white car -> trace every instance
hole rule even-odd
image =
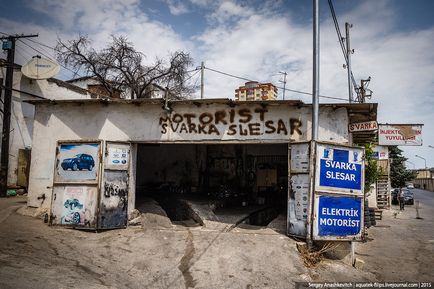
[[[406,185],[407,189],[414,189],[414,184],[413,183],[409,183]]]

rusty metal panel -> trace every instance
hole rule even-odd
[[[17,185],[20,186],[28,188],[29,175],[31,156],[31,150],[27,149],[19,149],[18,152],[18,162],[17,181]]]
[[[52,198],[50,220],[50,224],[67,226],[77,228],[87,228],[96,229],[97,221],[97,214],[99,190],[99,177],[101,168],[100,164],[101,156],[101,141],[97,140],[73,140],[71,141],[58,141],[56,150]]]
[[[307,234],[308,221],[309,205],[310,175],[310,143],[294,143],[290,145],[289,155],[289,163],[288,194],[287,230],[288,235],[304,238],[306,238]]]
[[[128,171],[120,170],[104,170],[103,183],[100,200],[100,210],[98,218],[98,229],[122,228],[127,226],[128,218],[127,210],[128,204]]]
[[[53,189],[53,199],[50,223],[56,225],[63,225],[75,227],[96,228],[96,216],[97,208],[98,188],[94,186],[64,185],[65,186],[55,186]]]

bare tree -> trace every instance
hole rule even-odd
[[[193,64],[193,60],[188,53],[181,51],[177,51],[170,55],[169,62],[157,57],[152,65],[144,65],[143,61],[145,57],[143,53],[136,51],[131,42],[127,41],[127,38],[122,36],[112,36],[112,41],[104,48],[98,51],[91,47],[91,43],[87,36],[79,36],[78,39],[65,42],[59,39],[56,48],[57,57],[58,61],[78,72],[83,72],[90,76],[94,76],[112,97],[118,91],[130,91],[132,99],[143,98],[149,98],[153,88],[153,83],[169,89],[170,95],[177,98],[183,98],[194,91],[194,88],[186,84],[188,73],[187,68]]]

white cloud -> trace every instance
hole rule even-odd
[[[177,0],[165,0],[165,1],[168,6],[170,13],[175,16],[184,14],[189,12],[189,10],[187,6],[186,6],[184,2]]]
[[[144,53],[149,61],[153,61],[155,57],[167,57],[169,53],[179,50],[192,51],[193,45],[176,33],[170,25],[152,20],[147,16],[146,12],[141,9],[139,1],[135,0],[120,1],[114,0],[97,0],[89,1],[85,0],[69,1],[47,0],[42,0],[28,4],[32,8],[53,18],[58,24],[48,27],[37,26],[39,31],[51,35],[45,43],[55,47],[56,41],[56,32],[64,40],[75,38],[80,34],[88,35],[92,42],[92,46],[98,49],[102,47],[111,40],[110,35],[125,35],[135,45],[136,49]],[[25,29],[30,24],[13,22],[13,26],[20,28],[23,31],[30,31]]]
[[[355,24],[351,31],[351,40],[355,53],[352,57],[353,71],[358,82],[363,78],[372,77],[370,87],[374,92],[372,102],[379,102],[378,116],[379,122],[400,123],[424,123],[424,143],[434,145],[434,113],[434,98],[433,94],[434,74],[434,27],[421,31],[400,32],[395,29],[400,20],[390,1],[369,1],[361,4],[345,15],[338,16],[343,33],[343,25],[346,21]],[[200,49],[201,55],[207,66],[247,78],[278,83],[280,76],[272,76],[283,69],[288,72],[287,88],[311,92],[312,70],[312,29],[310,25],[302,27],[293,23],[289,17],[275,13],[274,7],[267,12],[266,8],[254,10],[246,9],[244,15],[242,6],[231,2],[222,2],[210,16],[213,25],[195,39],[202,43]],[[342,68],[344,60],[332,21],[328,18],[321,23],[320,94],[348,99],[347,77],[346,70]],[[234,89],[245,81],[222,76],[210,71],[205,72],[205,97],[233,97]],[[417,165],[421,160],[414,159],[415,152],[425,153],[429,160],[428,165],[434,166],[434,155],[432,149],[417,147],[404,147],[405,154]],[[310,102],[312,97],[286,92],[286,96]],[[336,102],[336,100],[321,99],[321,102]]]
[[[102,46],[108,41],[111,34],[124,34],[135,44],[136,48],[148,55],[149,61],[158,56],[165,56],[168,52],[181,49],[191,52],[197,63],[203,60],[206,66],[251,79],[276,82],[281,78],[276,73],[283,70],[288,72],[287,88],[310,92],[312,75],[312,25],[299,26],[287,13],[282,14],[282,2],[266,2],[260,7],[252,7],[247,1],[227,1],[191,0],[187,2],[168,0],[168,4],[173,3],[171,12],[174,16],[185,13],[190,9],[198,9],[209,22],[202,32],[191,39],[184,38],[170,24],[151,20],[141,8],[138,0],[120,1],[113,0],[73,1],[39,0],[31,3],[33,8],[55,19],[58,24],[50,27],[0,20],[0,27],[8,32],[41,32],[38,41],[54,46],[57,33],[63,39],[73,38],[79,32],[88,34],[96,46]],[[434,145],[434,98],[433,94],[434,74],[434,27],[420,31],[399,32],[395,30],[399,21],[403,21],[395,11],[391,1],[365,1],[344,15],[338,15],[342,30],[345,21],[355,24],[351,31],[351,40],[355,53],[352,58],[354,75],[358,81],[362,78],[372,77],[370,88],[374,91],[372,102],[379,102],[379,122],[425,123],[424,132],[425,143]],[[320,94],[348,99],[346,71],[341,67],[344,62],[332,21],[328,15],[323,15],[325,20],[321,23]],[[207,70],[205,74],[205,97],[233,97],[235,88],[243,84],[243,80],[229,78]],[[434,156],[432,149],[404,148],[413,163],[419,164],[421,160],[414,159],[415,152],[427,157],[429,165],[434,166]],[[286,98],[299,99],[310,102],[312,97],[288,92]],[[322,98],[321,102],[332,102]]]

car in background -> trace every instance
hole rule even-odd
[[[413,205],[414,203],[414,196],[413,192],[406,188],[401,188],[401,189],[404,193],[404,204]],[[390,202],[394,205],[398,205],[399,203],[399,195],[400,189],[397,188],[392,190],[391,195],[392,201]]]
[[[64,159],[61,164],[62,169],[66,171],[66,170],[70,169],[74,171],[86,169],[90,171],[94,168],[95,164],[94,160],[92,156],[87,154],[77,154],[75,157],[71,158]]]
[[[414,203],[414,196],[413,192],[407,189],[403,189],[404,193],[404,204],[413,205]]]
[[[412,183],[407,183],[406,186],[407,189],[414,189],[414,184]]]

